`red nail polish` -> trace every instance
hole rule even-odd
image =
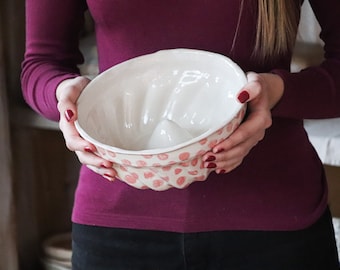
[[[214,163],[209,163],[207,167],[208,168],[215,168],[218,166]]]
[[[227,172],[225,170],[221,170],[218,174],[225,174]]]
[[[99,165],[103,168],[107,168],[106,169],[111,167],[107,166],[105,165],[107,164],[102,163],[104,164]]]
[[[224,150],[222,147],[220,150],[219,148],[216,152],[216,154],[219,153],[223,152]]]
[[[216,160],[215,156],[210,156],[205,160],[208,162],[215,161]]]
[[[102,175],[110,180],[108,181],[114,181],[114,177],[112,175],[108,174],[107,174]]]
[[[244,103],[248,100],[250,96],[249,97],[249,93],[245,90],[243,90],[238,96],[238,98],[239,102]]]
[[[65,112],[65,116],[68,122],[69,121],[70,121],[74,115],[73,111],[71,110],[66,110]]]
[[[85,146],[84,151],[89,153],[93,153],[92,149],[90,147],[86,147]]]

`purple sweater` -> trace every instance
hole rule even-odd
[[[289,72],[291,55],[289,54],[262,64],[251,57],[256,24],[255,1],[246,1],[246,10],[241,19],[240,29],[235,48],[230,51],[237,23],[240,0],[171,0],[167,1],[153,0],[148,1],[102,0],[27,0],[27,48],[23,64],[22,81],[24,97],[30,106],[45,117],[55,120],[59,119],[55,90],[59,82],[78,75],[77,65],[83,61],[78,48],[78,33],[83,23],[83,13],[88,7],[95,21],[100,71],[133,57],[169,48],[196,48],[228,55],[246,71],[273,72],[282,76],[285,84],[284,96],[273,110],[273,124],[267,131],[264,140],[254,147],[239,167],[230,173],[223,175],[212,173],[205,182],[194,183],[184,190],[172,189],[161,192],[135,189],[119,181],[111,183],[83,166],[80,173],[72,218],[74,222],[101,226],[161,230],[185,232],[221,230],[293,230],[307,227],[320,217],[327,204],[327,186],[322,165],[303,128],[303,118],[317,118],[340,117],[340,0],[310,1],[322,28],[321,36],[325,43],[325,61],[319,67],[312,67],[295,74]]]

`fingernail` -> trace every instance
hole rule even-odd
[[[216,168],[217,165],[214,163],[209,163],[207,167],[208,168]]]
[[[108,174],[106,174],[102,175],[110,181],[114,181],[114,177],[112,175]]]
[[[221,170],[221,172],[220,170],[218,174],[225,174],[227,172],[225,170]]]
[[[65,116],[68,122],[69,121],[70,121],[74,115],[73,111],[71,110],[66,110],[65,112]]]
[[[214,156],[210,156],[205,160],[208,162],[215,161],[216,159],[216,157]]]
[[[93,153],[92,149],[90,147],[86,147],[85,146],[84,151],[89,153]]]
[[[244,90],[238,95],[238,99],[240,103],[246,103],[244,102],[248,101],[249,97],[250,97],[248,91]]]
[[[107,164],[102,163],[100,166],[103,168],[106,168],[107,169],[111,167],[106,165]]]
[[[223,152],[225,150],[222,148],[220,149],[219,149],[215,151],[213,151],[217,154]]]

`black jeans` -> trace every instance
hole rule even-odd
[[[258,231],[225,231],[217,232],[181,233],[108,228],[88,226],[73,224],[73,270],[80,270],[209,270],[282,270],[339,270],[339,264],[330,213],[328,209],[316,224],[306,229],[297,231],[276,232]]]

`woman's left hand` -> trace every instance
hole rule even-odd
[[[266,129],[270,127],[272,122],[271,114],[271,110],[277,103],[283,95],[284,85],[282,78],[277,75],[269,73],[263,73],[259,74],[252,72],[247,74],[248,83],[243,88],[238,95],[238,99],[242,103],[248,102],[248,116],[236,130],[225,140],[215,146],[212,150],[203,156],[204,165],[205,167],[215,169],[217,174],[228,173],[240,165],[245,157],[256,144],[264,138]]]

